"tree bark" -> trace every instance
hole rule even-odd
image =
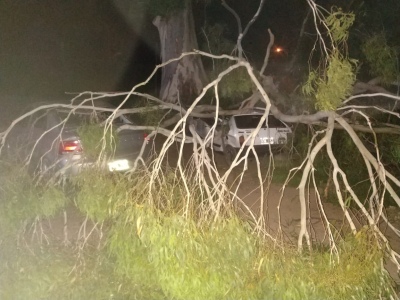
[[[186,56],[179,61],[171,63],[164,67],[162,71],[160,94],[160,98],[164,101],[172,103],[191,103],[194,99],[201,91],[206,80],[204,68],[200,56]],[[197,39],[194,24],[192,9],[190,2],[188,0],[185,9],[165,17],[158,16],[153,20],[153,24],[157,27],[160,38],[161,58],[163,63],[171,59],[178,57],[181,53],[191,51],[198,48]]]

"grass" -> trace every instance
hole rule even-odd
[[[101,252],[97,252],[92,249],[78,255],[75,248],[63,246],[59,247],[45,246],[16,249],[8,249],[7,253],[2,247],[0,282],[0,298],[5,300],[48,299],[71,299],[75,300],[83,299],[164,299],[154,297],[156,293],[150,290],[146,290],[130,281],[126,280],[115,273],[113,262]]]
[[[20,231],[0,232],[0,299],[221,299],[368,299],[387,298],[394,294],[389,277],[381,265],[384,256],[371,232],[367,228],[354,237],[349,236],[338,241],[338,257],[322,247],[311,252],[300,253],[290,245],[280,248],[271,240],[262,237],[232,211],[222,214],[218,218],[203,212],[207,207],[201,193],[196,193],[196,185],[188,182],[192,197],[187,199],[182,182],[172,173],[167,173],[150,191],[145,173],[124,177],[117,174],[104,174],[97,172],[95,177],[84,173],[73,183],[76,188],[75,203],[82,213],[89,216],[94,221],[105,222],[104,243],[97,248],[89,242],[84,249],[64,245],[54,240],[44,243],[28,240],[24,234],[19,234],[32,222],[30,214],[28,221],[19,223]],[[5,205],[26,194],[17,189],[12,189],[13,193],[2,194],[1,202],[6,212],[9,208]],[[53,215],[44,207],[31,212],[42,218]]]
[[[330,255],[329,251],[317,250],[313,252],[300,254],[289,246],[283,251],[276,249],[269,243],[260,243],[236,218],[207,227],[190,224],[178,217],[162,220],[163,226],[158,222],[151,223],[138,237],[136,225],[126,226],[117,239],[113,234],[110,240],[109,253],[99,250],[89,249],[78,256],[74,248],[43,246],[24,248],[5,253],[2,248],[0,282],[0,299],[353,299],[375,299],[388,297],[393,294],[389,277],[381,267],[382,254],[367,231],[355,238],[350,237],[340,242],[339,259]]]
[[[68,200],[61,188],[56,185],[46,185],[41,182],[36,182],[30,175],[25,167],[2,162],[0,165],[0,181],[2,184],[0,194],[0,234],[6,235],[13,234],[20,229],[21,226],[27,222],[32,221],[38,216],[44,218],[48,218],[57,214],[66,204]]]
[[[289,170],[288,166],[276,166],[273,172],[272,181],[273,183],[280,184],[284,184],[287,179]],[[291,177],[289,183],[288,181],[288,186],[294,187],[298,187],[300,183],[302,174],[300,170],[292,177]]]

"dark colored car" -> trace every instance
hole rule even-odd
[[[145,131],[127,129],[117,130],[123,125],[135,125],[127,116],[122,115],[114,119],[112,123],[112,131],[115,136],[110,144],[108,152],[101,151],[102,143],[101,139],[93,143],[103,155],[89,156],[78,133],[81,127],[88,124],[98,126],[103,130],[105,121],[111,112],[106,113],[80,109],[71,114],[67,109],[51,109],[42,112],[38,115],[33,116],[23,124],[19,124],[11,131],[7,141],[8,155],[21,160],[28,161],[31,170],[35,172],[68,175],[78,174],[85,167],[89,167],[95,164],[110,171],[125,171],[131,169],[144,144],[149,143]],[[148,145],[143,153],[143,158],[147,159],[149,149]]]

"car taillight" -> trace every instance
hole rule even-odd
[[[82,148],[80,142],[76,140],[71,140],[73,141],[61,141],[59,147],[59,154],[67,153],[80,152],[82,151]]]
[[[143,133],[143,137],[144,139],[147,143],[151,140],[148,134],[149,133]]]

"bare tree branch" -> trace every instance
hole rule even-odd
[[[226,0],[222,0],[221,3],[235,18],[237,23],[238,29],[238,34],[237,45],[236,45],[238,48],[238,55],[239,59],[242,59],[243,53],[242,45],[241,44],[241,40],[243,35],[243,31],[240,17],[239,16],[236,12],[236,11],[231,8],[225,1]]]
[[[239,59],[242,59],[243,55],[242,41],[244,37],[247,33],[252,24],[256,21],[260,13],[265,2],[265,0],[261,0],[258,9],[253,17],[246,26],[244,30],[242,28],[241,20],[239,16],[234,9],[233,9],[223,0],[222,0],[222,4],[235,18],[237,22],[238,28],[238,34],[237,43],[236,47],[238,48],[238,55]]]
[[[263,75],[268,64],[271,49],[274,43],[274,35],[269,28],[268,31],[270,39],[267,47],[266,54],[264,60],[264,62],[260,71],[260,74]]]
[[[382,93],[351,96],[337,112],[318,111],[312,114],[292,115],[284,114],[272,102],[265,87],[266,75],[258,78],[249,62],[227,55],[212,55],[198,50],[180,55],[200,55],[214,59],[228,59],[234,63],[222,72],[206,86],[191,105],[185,109],[178,105],[164,102],[153,96],[136,92],[137,85],[128,93],[98,93],[86,92],[78,94],[68,105],[58,104],[40,106],[14,120],[8,129],[0,134],[2,148],[8,134],[16,124],[38,112],[54,108],[66,110],[71,114],[79,110],[87,110],[97,112],[105,111],[112,113],[103,126],[105,131],[110,128],[112,119],[123,114],[134,114],[157,110],[165,110],[176,112],[170,119],[164,121],[158,126],[147,126],[125,125],[118,130],[149,130],[152,137],[159,133],[167,137],[159,154],[151,166],[150,192],[163,177],[162,164],[171,145],[176,141],[181,142],[178,155],[177,173],[184,183],[186,204],[185,217],[189,214],[188,206],[192,198],[192,193],[188,184],[189,177],[183,163],[183,148],[185,143],[192,143],[194,168],[191,172],[190,178],[195,178],[208,201],[205,207],[208,212],[216,217],[231,203],[226,203],[226,197],[238,202],[242,203],[237,191],[248,165],[248,157],[254,150],[254,141],[258,131],[271,113],[283,122],[294,123],[316,124],[327,127],[313,137],[307,157],[297,169],[303,171],[299,187],[300,213],[300,230],[298,238],[298,248],[302,248],[304,239],[310,248],[312,242],[307,227],[308,198],[307,187],[313,177],[314,161],[325,145],[333,166],[333,178],[338,198],[347,221],[353,232],[357,229],[344,202],[339,180],[344,184],[370,225],[375,226],[380,218],[385,219],[382,210],[382,193],[378,195],[378,186],[383,187],[400,207],[400,199],[393,186],[400,187],[400,182],[394,175],[387,171],[380,161],[370,153],[356,134],[355,130],[374,133],[398,133],[398,127],[387,123],[378,128],[373,128],[368,118],[366,118],[368,125],[351,124],[342,117],[352,112],[359,113],[364,106],[348,105],[355,98],[380,96],[396,101],[400,100],[398,96]],[[219,106],[218,85],[225,76],[237,68],[245,68],[256,89],[253,98],[246,99],[253,104],[255,100],[263,102],[266,110],[258,126],[244,142],[232,164],[222,175],[207,151],[208,145],[213,143],[216,121],[207,137],[201,139],[187,120],[192,117],[225,116],[246,112],[247,108],[232,110],[222,110]],[[374,192],[370,199],[376,206],[368,211],[352,189],[332,152],[331,145],[332,132],[337,128],[343,129],[350,137],[363,156]],[[122,109],[123,105],[132,94],[149,100],[153,104],[145,107]],[[113,96],[125,96],[123,102],[115,109],[96,106],[96,99],[115,97]],[[244,163],[238,177],[238,184],[233,191],[228,187],[228,180],[234,168]],[[215,90],[217,105],[198,105],[210,88]],[[264,199],[265,191],[261,164],[256,157],[257,177],[261,198]],[[265,232],[264,214],[257,216],[250,212],[259,231]],[[399,118],[398,113],[377,106],[372,108]],[[259,203],[261,213],[266,209],[263,201]],[[384,235],[375,227],[382,241],[386,241]],[[135,163],[133,171],[141,161],[140,154]],[[389,249],[392,259],[399,256]],[[400,232],[394,226],[390,225],[394,232]],[[191,137],[187,136],[186,127],[191,133]],[[166,129],[167,124],[174,127],[170,130]],[[62,122],[57,126],[62,126],[66,122]],[[141,152],[146,148],[144,143]]]

